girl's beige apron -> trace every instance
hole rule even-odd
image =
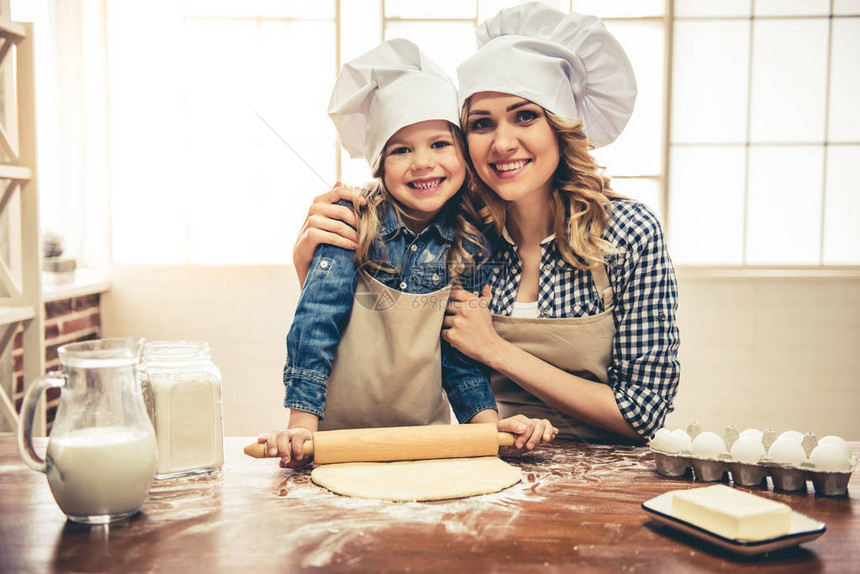
[[[441,328],[450,287],[428,294],[412,294],[391,289],[362,271],[356,286],[355,300],[349,322],[340,341],[328,384],[324,417],[319,424],[321,430],[352,428],[402,426],[450,423],[450,408],[441,385]]]
[[[604,312],[593,316],[570,318],[517,318],[497,315],[493,316],[494,327],[500,336],[531,354],[563,370],[588,379],[608,384],[607,370],[611,360],[613,338],[616,330],[613,315],[614,299],[605,268],[591,270],[595,286],[603,298]],[[494,372],[491,381],[502,419],[519,413],[532,418],[549,419],[559,430],[558,438],[569,439],[603,440],[615,436],[602,429],[581,422],[557,411],[529,393],[499,373]]]

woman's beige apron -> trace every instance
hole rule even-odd
[[[613,340],[616,331],[613,315],[614,299],[605,268],[591,270],[595,286],[603,299],[604,311],[597,315],[572,318],[517,318],[497,315],[493,316],[494,327],[501,337],[533,355],[563,370],[584,378],[608,384],[607,370],[611,360]],[[581,422],[557,411],[529,393],[496,371],[490,379],[502,419],[519,413],[532,418],[544,418],[550,420],[559,430],[558,438],[578,440],[604,440],[616,436],[604,430]]]
[[[328,383],[324,416],[319,425],[320,430],[352,428],[402,426],[450,423],[450,408],[441,384],[441,328],[450,287],[428,294],[411,294],[391,289],[365,273],[360,272],[351,316],[341,339]]]

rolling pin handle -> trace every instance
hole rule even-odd
[[[513,446],[515,442],[515,435],[511,433],[505,432],[498,432],[498,440],[499,446]]]
[[[245,454],[254,458],[264,458],[268,457],[265,443],[251,443],[244,447],[244,452]]]
[[[266,443],[253,443],[244,447],[244,452],[245,454],[254,458],[271,458],[267,451],[267,447]],[[312,456],[314,451],[313,444],[313,440],[308,440],[303,445],[303,454],[306,456]]]

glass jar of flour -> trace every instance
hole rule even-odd
[[[155,432],[158,450],[158,457],[156,478],[162,479],[218,470],[223,464],[223,416],[220,372],[210,359],[209,344],[203,341],[163,340],[149,342],[144,345],[141,378],[144,397]]]

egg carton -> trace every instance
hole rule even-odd
[[[811,462],[804,462],[797,466],[777,463],[764,456],[756,463],[747,463],[736,460],[729,454],[721,454],[715,459],[694,457],[688,449],[675,454],[663,452],[651,447],[655,460],[657,474],[669,477],[680,477],[686,475],[689,468],[695,473],[693,479],[705,482],[722,481],[728,472],[734,482],[743,486],[758,486],[767,487],[767,477],[771,478],[774,488],[788,492],[805,490],[807,481],[812,481],[816,494],[828,496],[843,496],[847,494],[848,483],[857,463],[856,457],[850,457],[849,470],[840,472],[818,470]],[[739,437],[738,429],[733,425],[727,425],[722,437],[728,451]],[[801,445],[808,457],[818,443],[815,433],[806,433],[803,437]],[[762,442],[766,453],[778,435],[774,430],[768,429],[762,433]],[[693,422],[688,426],[687,433],[692,440],[702,432],[699,423]]]

